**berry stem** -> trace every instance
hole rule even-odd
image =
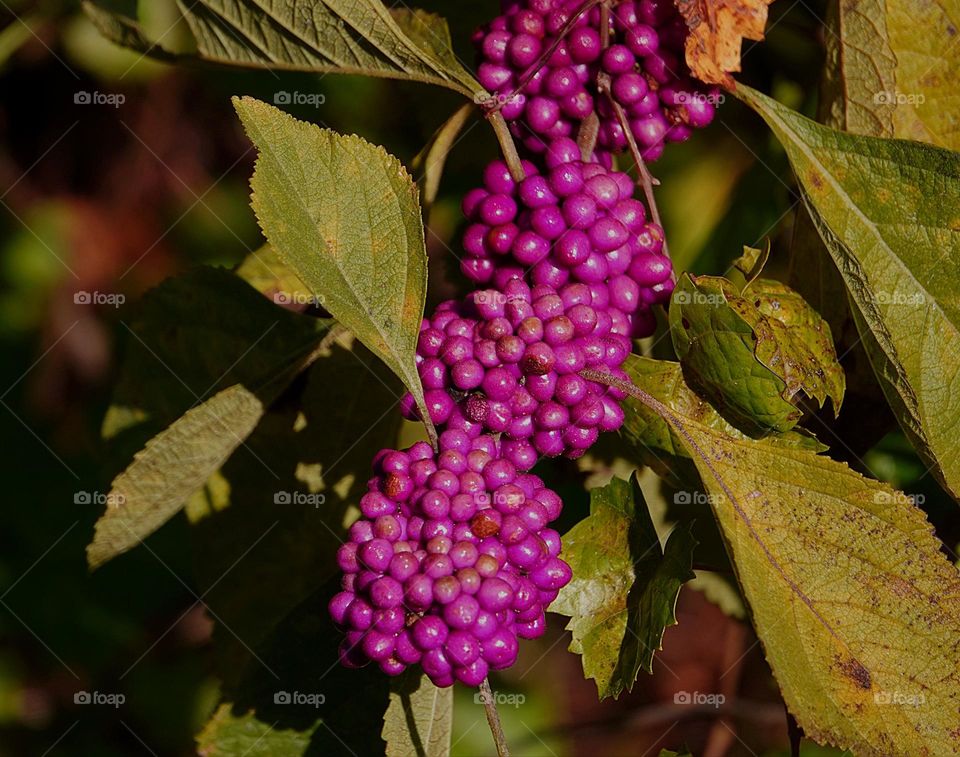
[[[610,44],[610,4],[605,0],[600,7],[600,25],[601,49],[606,50]]]
[[[659,180],[653,177],[646,165],[629,123],[627,115],[621,106],[612,95],[610,78],[608,74],[601,72],[597,77],[598,88],[607,99],[627,140],[631,155],[636,165],[640,181],[653,221],[663,229],[663,225],[655,199],[653,187],[660,184]],[[669,258],[669,249],[664,235],[663,246],[663,254]],[[675,272],[671,276],[675,279]]]
[[[484,704],[487,720],[496,746],[498,757],[509,757],[509,751],[491,688],[488,679],[485,677],[480,686],[481,697]]]
[[[485,115],[493,127],[512,178],[518,183],[524,180],[525,174],[513,137],[505,120],[500,111],[495,109],[490,111]]]

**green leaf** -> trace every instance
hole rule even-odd
[[[238,384],[220,392],[187,413],[146,445],[124,472],[113,481],[107,502],[107,510],[96,523],[94,537],[87,549],[88,564],[93,569],[135,546],[181,509],[186,502],[244,441],[263,416],[263,405],[253,392]]]
[[[115,43],[161,59],[192,58],[223,65],[321,73],[344,73],[412,80],[446,87],[471,98],[484,90],[454,54],[446,21],[436,14],[404,8],[390,10],[379,0],[324,0],[312,3],[260,2],[253,0],[200,0],[177,3],[195,39],[196,52],[166,50],[156,41],[150,41],[136,20],[100,7],[101,2],[84,1],[83,6],[102,34]]]
[[[94,537],[86,552],[91,569],[132,548],[179,511],[186,502],[250,435],[270,403],[313,358],[331,322],[302,317],[275,307],[228,271],[201,269],[165,283],[145,297],[131,332],[131,350],[115,399],[103,426],[106,436],[129,436],[165,423],[170,424],[150,439],[112,484],[106,511],[96,524]]]
[[[233,99],[246,131],[260,152],[252,180],[252,204],[267,240],[332,315],[352,332],[402,379],[416,399],[430,431],[431,427],[415,362],[415,352],[426,295],[427,261],[417,188],[406,171],[395,157],[355,136],[343,136],[296,119],[265,103],[247,97]]]
[[[960,369],[960,305],[956,296],[960,272],[960,155],[918,143],[849,135],[818,125],[748,87],[738,87],[738,95],[762,115],[784,146],[801,186],[804,200],[849,291],[875,372],[903,428],[946,488],[956,497],[960,489],[960,392],[950,390]]]
[[[650,397],[641,400],[672,424],[692,454],[730,551],[757,630],[788,707],[809,737],[863,754],[947,754],[957,750],[960,721],[960,573],[945,558],[926,518],[906,495],[856,473],[844,465],[803,450],[778,447],[750,439],[735,439],[677,414]]]
[[[803,412],[795,404],[799,392],[816,399],[822,407],[828,395],[837,409],[844,393],[843,374],[837,363],[827,324],[796,293],[778,282],[762,279],[753,282],[740,294],[731,282],[722,278],[684,274],[678,283],[671,302],[669,319],[674,346],[688,381],[734,422],[752,433],[786,432],[796,424]]]
[[[384,715],[382,737],[386,743],[386,757],[407,757],[414,755],[421,757],[446,757],[450,751],[453,716],[453,687],[440,688],[435,686],[423,675],[418,672],[408,671],[391,682],[390,702]]]
[[[918,3],[911,0],[840,0],[831,10],[830,34],[825,35],[828,54],[826,104],[830,124],[846,131],[866,135],[912,139],[960,150],[960,98],[954,85],[960,75],[960,51],[955,44],[958,20],[956,5],[940,0]]]
[[[573,635],[570,650],[581,654],[585,675],[595,679],[601,699],[631,690],[641,668],[651,673],[654,653],[660,649],[665,628],[676,623],[674,611],[677,597],[683,583],[693,578],[692,555],[695,544],[689,524],[676,527],[662,549],[638,482],[635,476],[630,482],[615,477],[607,486],[591,490],[590,515],[565,534],[562,556],[573,569],[573,578],[550,607],[551,611],[571,617],[567,627]]]

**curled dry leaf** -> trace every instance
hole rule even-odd
[[[686,44],[686,61],[694,76],[707,83],[733,87],[734,83],[730,72],[740,72],[741,46],[743,38],[758,40],[763,40],[769,4],[774,0],[676,0],[676,4],[690,31]]]

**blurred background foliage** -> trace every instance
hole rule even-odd
[[[111,478],[126,462],[107,455],[99,431],[129,338],[130,305],[166,278],[199,265],[234,266],[262,242],[247,200],[254,155],[230,106],[230,95],[247,93],[272,103],[278,91],[324,94],[323,105],[288,108],[298,117],[381,144],[407,164],[460,101],[451,93],[414,84],[359,78],[169,67],[114,47],[102,40],[75,2],[6,0],[0,9],[0,332],[5,358],[0,365],[0,419],[4,496],[0,529],[0,755],[183,755],[195,753],[194,737],[215,707],[219,687],[212,648],[215,628],[195,566],[197,544],[212,551],[228,526],[191,536],[186,517],[177,517],[139,547],[90,576],[83,555]],[[631,695],[599,705],[556,615],[545,638],[525,645],[518,665],[494,681],[494,687],[524,703],[500,708],[516,755],[647,754],[686,743],[697,754],[789,754],[783,704],[732,586],[718,574],[702,572],[695,588],[682,591],[678,608],[679,626],[668,630],[652,676],[642,676]],[[659,201],[677,269],[721,274],[746,245],[773,244],[770,274],[785,276],[796,195],[784,155],[761,123],[730,98],[711,127],[655,164]],[[816,110],[826,0],[772,5],[766,43],[745,43],[743,80],[811,116]],[[450,296],[461,286],[448,250],[458,248],[459,198],[474,185],[496,148],[490,128],[473,118],[450,156],[428,227],[431,303]],[[918,496],[948,544],[958,543],[949,503],[897,430],[866,454],[864,469]],[[586,489],[630,468],[617,458],[615,440],[608,440],[585,464],[551,464],[549,473],[567,502],[562,532],[586,513]],[[482,709],[467,690],[457,690],[453,754],[467,757],[492,751]],[[470,31],[497,12],[496,2],[447,3],[431,0],[419,5],[448,16],[460,57],[471,61]],[[152,35],[169,42],[184,36],[173,0],[141,0],[139,11]],[[677,691],[722,693],[727,703],[720,709],[677,707]],[[676,507],[649,474],[646,493],[666,530]],[[709,513],[699,517],[705,554],[724,560]],[[79,691],[123,694],[121,707],[76,704]],[[81,103],[84,92],[124,96],[119,105]],[[278,581],[249,567],[238,572],[245,582]],[[84,303],[82,293],[100,293],[124,305]],[[803,754],[834,754],[805,743]],[[333,549],[322,539],[303,548]],[[250,585],[253,597],[272,584]],[[668,356],[667,341],[652,348]],[[309,571],[297,579],[311,587]]]

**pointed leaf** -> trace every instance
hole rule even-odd
[[[217,470],[252,431],[263,415],[263,405],[256,395],[241,385],[235,385],[220,392],[187,413],[148,443],[124,472],[113,481],[107,501],[107,511],[97,522],[93,539],[87,550],[88,564],[95,569],[113,557],[134,547],[181,509],[189,497]]]
[[[203,61],[232,66],[327,73],[344,73],[413,80],[446,87],[471,98],[484,90],[453,52],[446,21],[436,14],[404,8],[390,10],[381,0],[326,0],[310,3],[244,0],[201,0],[177,3],[195,38],[196,52],[166,50],[156,41],[149,40],[136,20],[102,7],[103,0],[85,0],[84,8],[103,35],[115,43],[161,59],[196,57]]]
[[[664,628],[677,623],[674,612],[677,597],[683,583],[693,578],[692,555],[695,543],[688,524],[676,528],[662,548],[638,482],[635,476],[630,482],[615,477],[607,486],[591,490],[590,515],[564,535],[562,556],[573,569],[573,578],[550,607],[551,611],[572,617],[566,628],[573,634],[570,650],[581,654],[585,675],[596,680],[600,699],[632,690],[640,669],[651,672],[654,653],[660,649]]]
[[[471,105],[464,105],[451,115],[432,136],[428,143],[412,162],[412,169],[420,174],[419,185],[424,206],[429,209],[436,199],[447,156],[459,139],[462,130],[475,111]]]
[[[944,556],[926,518],[906,495],[857,474],[844,465],[803,450],[771,446],[762,441],[733,438],[678,415],[653,398],[629,399],[642,402],[669,421],[691,452],[728,545],[757,630],[788,707],[809,737],[866,755],[954,753],[960,745],[960,573]]]
[[[355,136],[343,136],[296,119],[263,102],[247,97],[233,100],[244,127],[259,151],[252,185],[252,205],[268,241],[333,316],[351,331],[401,378],[416,398],[423,417],[428,418],[414,358],[426,294],[427,262],[418,192],[408,173],[395,157]]]
[[[154,435],[113,482],[106,512],[96,524],[94,537],[86,552],[91,569],[136,545],[173,516],[246,439],[262,418],[265,408],[316,355],[331,322],[298,315],[273,306],[248,285],[226,270],[200,269],[167,282],[145,296],[131,330],[130,347],[121,382],[104,423],[105,436],[128,440],[158,426],[163,429]]]

